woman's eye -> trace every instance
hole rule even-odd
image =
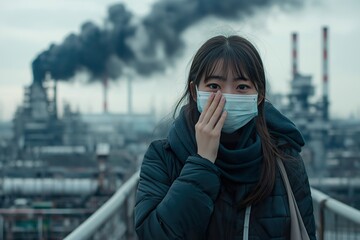
[[[211,89],[219,89],[219,85],[215,84],[208,84],[207,86]]]
[[[241,90],[246,90],[250,88],[248,85],[239,85],[237,88]]]

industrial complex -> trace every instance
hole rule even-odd
[[[107,79],[104,79],[104,112],[97,114],[86,114],[72,110],[69,104],[64,106],[63,115],[59,118],[57,102],[57,82],[48,74],[43,82],[34,81],[24,89],[24,99],[22,104],[17,110],[11,123],[0,123],[0,225],[5,239],[62,239],[104,203],[138,168],[149,143],[152,139],[165,136],[168,125],[159,126],[154,111],[144,114],[133,113],[131,105],[131,93],[128,99],[129,113],[115,114],[108,111],[107,100]],[[329,92],[330,77],[328,73],[329,49],[329,29],[325,26],[320,33],[323,47],[321,59],[323,68],[322,83],[322,96],[316,100],[312,76],[303,74],[299,71],[298,48],[298,33],[291,33],[292,78],[290,82],[290,92],[286,94],[271,93],[269,99],[278,109],[292,120],[302,132],[306,142],[302,155],[306,165],[312,186],[356,208],[360,208],[360,179],[357,175],[360,168],[360,122],[352,120],[333,120],[329,112],[330,103]],[[129,79],[128,85],[131,92],[131,83]]]

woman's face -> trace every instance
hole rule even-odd
[[[229,68],[225,73],[223,70],[222,64],[223,63],[219,62],[210,76],[202,76],[202,77],[199,83],[198,90],[202,91],[211,92],[217,92],[219,89],[222,93],[235,94],[257,94],[257,91],[253,82],[246,76],[237,76],[235,71]]]

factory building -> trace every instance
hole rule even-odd
[[[17,109],[14,119],[14,135],[15,141],[19,149],[25,149],[29,147],[48,145],[62,145],[62,140],[63,124],[57,117],[55,98],[51,99],[48,96],[49,87],[45,86],[38,82],[33,82],[30,86],[25,88],[25,91],[23,105]],[[54,84],[53,91],[56,92],[55,87],[56,88]]]
[[[328,92],[328,56],[327,52],[328,40],[327,35],[328,31],[327,27],[322,28],[323,56],[322,60],[323,64],[323,92],[322,97],[318,100],[313,100],[315,92],[312,76],[304,74],[299,71],[298,34],[293,32],[291,35],[291,40],[292,78],[290,82],[290,91],[287,95],[279,94],[274,94],[271,99],[272,101],[279,109],[282,112],[294,122],[301,131],[306,141],[306,146],[303,151],[303,157],[306,163],[310,176],[314,173],[318,175],[325,175],[326,154],[326,150],[328,143],[328,134],[330,126]]]
[[[322,49],[319,58],[322,63],[322,75],[321,79],[322,85],[322,96],[318,99],[314,99],[315,91],[312,76],[304,74],[299,71],[298,48],[298,33],[292,33],[291,38],[292,79],[290,81],[290,92],[287,94],[273,94],[270,99],[279,109],[282,112],[294,122],[301,131],[307,144],[301,152],[310,176],[319,178],[326,177],[334,177],[341,176],[348,177],[360,169],[360,156],[359,152],[360,148],[358,144],[360,141],[360,125],[359,121],[344,120],[333,120],[329,114],[329,79],[328,28],[323,26],[321,34]]]
[[[107,196],[115,191],[126,177],[136,169],[149,141],[153,138],[156,121],[154,112],[140,114],[131,112],[122,114],[107,112],[107,105],[104,101],[104,112],[97,114],[84,114],[72,110],[69,104],[64,104],[63,115],[60,119],[58,115],[57,98],[57,83],[48,74],[44,81],[35,81],[25,88],[23,104],[19,106],[13,120],[13,131],[11,143],[15,146],[13,149],[12,160],[0,160],[4,163],[0,185],[0,198],[6,198],[2,202],[2,207],[10,207],[18,197],[35,198],[45,198],[52,201],[54,205],[61,206],[64,197],[73,198],[75,207],[79,197],[95,195],[103,195]],[[104,100],[108,96],[104,87]],[[98,149],[107,149],[106,154]],[[129,106],[130,112],[131,102]]]

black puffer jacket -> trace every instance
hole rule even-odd
[[[255,183],[250,181],[236,182],[229,180],[220,165],[214,164],[196,154],[196,146],[194,138],[189,130],[184,130],[184,120],[180,117],[175,122],[174,129],[169,133],[169,139],[154,141],[150,146],[146,154],[141,168],[140,179],[136,198],[135,217],[135,225],[137,233],[140,239],[187,239],[191,240],[202,239],[243,239],[243,230],[245,210],[238,208],[238,204],[251,190]],[[294,125],[271,106],[267,104],[267,123],[273,135],[278,137],[278,142],[287,153],[293,155],[296,160],[283,161],[301,214],[311,240],[316,239],[312,202],[308,180],[303,162],[298,152],[302,139]],[[286,192],[279,173],[277,170],[275,185],[271,195],[259,204],[252,206],[250,218],[249,239],[289,239],[290,219]],[[286,137],[280,137],[286,128]],[[173,137],[175,132],[178,137]]]

